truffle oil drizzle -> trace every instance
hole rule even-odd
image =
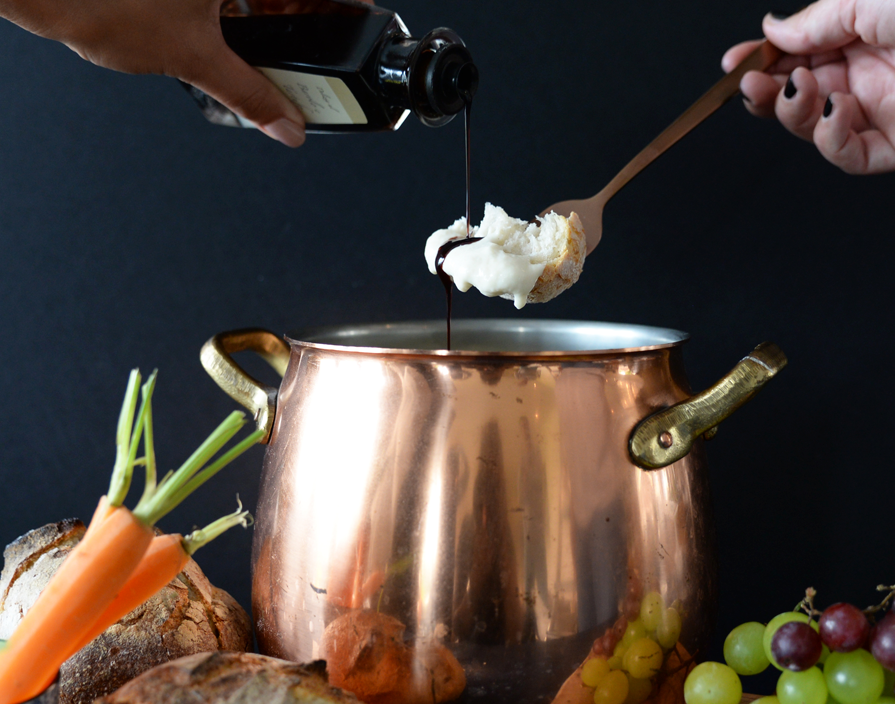
[[[448,253],[459,246],[470,244],[481,239],[470,237],[471,201],[471,172],[470,168],[471,158],[470,136],[471,96],[467,96],[464,113],[465,121],[465,157],[466,179],[466,238],[448,241],[438,249],[435,259],[436,272],[444,287],[447,302],[446,325],[447,334],[446,343],[446,349],[451,350],[452,287],[452,278],[444,272],[443,265]]]

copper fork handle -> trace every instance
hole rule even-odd
[[[630,161],[600,192],[601,200],[604,204],[635,176],[658,157],[739,92],[739,84],[744,74],[752,70],[764,71],[772,65],[782,56],[783,52],[765,39],[761,44],[736,67],[722,78]]]

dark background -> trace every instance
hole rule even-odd
[[[234,406],[199,365],[198,349],[211,334],[248,325],[284,332],[301,326],[441,317],[444,292],[422,261],[425,237],[464,213],[462,119],[436,131],[411,119],[395,134],[312,137],[294,152],[254,132],[210,125],[172,78],[121,75],[88,64],[67,49],[0,20],[0,483],[0,540],[5,543],[34,527],[69,516],[88,517],[108,483],[119,404],[130,368],[161,369],[154,406],[160,464],[175,467]],[[773,122],[753,119],[735,99],[627,187],[606,209],[603,240],[578,284],[552,303],[516,311],[509,302],[472,293],[455,297],[456,316],[581,318],[677,327],[693,335],[684,352],[693,388],[707,388],[759,342],[772,339],[787,353],[791,364],[761,395],[731,418],[707,447],[721,550],[721,612],[714,659],[727,629],[744,620],[764,620],[795,605],[808,585],[818,588],[820,605],[840,600],[875,603],[877,583],[893,583],[887,444],[895,417],[890,357],[891,249],[895,176],[847,177]],[[473,114],[473,218],[479,220],[486,199],[525,219],[558,199],[589,196],[720,76],[720,57],[731,43],[758,35],[766,6],[757,0],[515,3],[392,1],[416,36],[444,24],[465,38],[483,75]],[[255,448],[161,525],[168,530],[186,531],[233,509],[236,492],[253,509],[263,449]],[[233,531],[197,554],[208,576],[249,608],[250,531]]]

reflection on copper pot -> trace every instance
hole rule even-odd
[[[308,330],[283,342],[269,332],[243,331],[215,336],[202,351],[205,366],[222,387],[257,412],[268,400],[275,405],[256,518],[253,558],[253,604],[259,647],[265,653],[301,662],[328,656],[327,627],[347,614],[379,613],[401,625],[396,641],[418,647],[443,646],[461,665],[466,684],[458,702],[549,702],[601,635],[654,590],[683,614],[681,642],[691,654],[704,646],[712,623],[717,593],[715,550],[706,467],[700,438],[683,457],[660,469],[642,470],[630,456],[631,432],[653,413],[691,399],[680,350],[687,335],[672,330],[625,325],[552,321],[487,320],[454,322],[455,351],[442,351],[443,321]],[[288,362],[278,392],[243,373],[228,353],[251,348]],[[419,653],[405,657],[403,678],[426,677]],[[728,381],[725,393],[739,404],[750,394]],[[770,378],[761,359],[750,367]]]

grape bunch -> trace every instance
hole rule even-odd
[[[726,663],[706,662],[695,667],[689,674],[684,685],[685,704],[739,704],[742,697],[741,676],[756,675],[771,665],[780,671],[775,694],[757,700],[758,704],[895,704],[895,609],[889,610],[874,624],[870,619],[884,611],[895,592],[894,587],[879,587],[890,592],[880,605],[862,610],[849,603],[835,603],[821,612],[813,607],[814,589],[807,590],[806,597],[794,610],[777,615],[766,625],[756,622],[743,623],[732,630],[725,640],[723,650]]]
[[[577,671],[580,678],[572,687],[576,693],[569,701],[583,701],[582,694],[592,695],[595,704],[641,704],[656,693],[657,688],[669,671],[681,667],[683,661],[689,657],[678,642],[682,626],[680,605],[675,603],[667,607],[661,594],[653,591],[625,607],[623,615],[595,642],[590,655]],[[567,701],[560,696],[555,701]]]

